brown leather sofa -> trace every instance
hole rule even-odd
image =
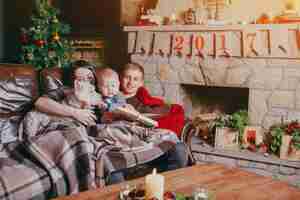
[[[31,109],[35,101],[39,96],[39,88],[41,88],[39,84],[39,74],[37,70],[33,67],[29,65],[21,64],[0,64],[0,144],[11,142],[16,140],[21,139],[18,135],[18,130],[20,122],[27,111]],[[41,77],[46,77],[50,76],[54,77],[59,80],[62,80],[62,69],[58,68],[54,68],[45,70],[41,73]],[[53,87],[47,78],[43,78],[42,85],[47,85],[47,87]]]

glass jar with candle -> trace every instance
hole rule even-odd
[[[136,190],[136,185],[127,184],[126,182],[126,184],[121,186],[121,190],[119,194],[119,199],[122,200],[126,200],[130,199],[130,197],[132,193],[132,192]]]
[[[196,188],[193,194],[193,200],[209,200],[209,194],[207,189],[203,187],[200,187]]]

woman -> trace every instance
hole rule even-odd
[[[41,128],[34,128],[30,122],[35,120],[27,120],[27,118],[34,119],[34,117],[41,117],[49,119],[53,118],[53,116],[62,118],[73,119],[75,126],[79,124],[80,131],[75,131],[76,139],[79,143],[83,144],[83,150],[88,156],[99,157],[102,152],[99,150],[100,146],[105,146],[109,148],[108,146],[89,137],[91,133],[86,131],[94,130],[98,116],[96,114],[92,109],[85,108],[81,108],[63,103],[70,95],[74,94],[74,88],[70,88],[62,86],[58,86],[58,89],[52,90],[37,99],[35,103],[35,107],[38,112],[35,111],[26,116],[24,121],[27,121],[29,127],[38,130],[43,134],[33,133],[34,131],[27,130],[28,137],[25,134],[24,138],[28,138],[28,141],[31,141],[32,136],[37,135],[35,143],[39,143],[40,146],[45,146],[44,142],[39,141],[45,141],[45,137],[50,142],[49,145],[53,150],[57,146],[60,148],[65,145],[55,141],[56,138],[52,137],[58,133],[45,134],[49,129],[53,131],[52,126],[59,127],[64,127],[63,129],[69,130],[74,127],[71,123],[66,124],[61,120],[59,125],[55,125],[48,123],[45,131],[40,131]],[[94,183],[98,180],[92,180],[92,175],[96,179],[95,176],[102,176],[99,178],[104,180],[103,173],[107,174],[106,180],[106,184],[113,184],[124,180],[123,173],[116,172],[112,173],[111,172],[113,168],[112,164],[105,154],[101,159],[104,170],[100,175],[94,174],[94,172],[86,172],[88,175],[86,183],[87,187],[85,189],[92,187],[96,184],[100,185],[99,182],[103,182],[103,180],[98,181],[98,183]],[[96,80],[93,66],[89,63],[85,61],[79,60],[73,64],[71,75],[72,82],[81,81],[88,81],[91,83],[96,84]],[[88,159],[85,171],[93,170],[97,164],[94,157],[93,159],[87,158]],[[68,136],[63,138],[68,140]],[[56,136],[58,140],[60,136]],[[85,128],[89,126],[89,129]],[[91,146],[88,148],[85,146]],[[46,115],[49,117],[44,117]]]
[[[88,109],[79,109],[74,107],[62,105],[59,101],[60,101],[66,96],[70,93],[70,89],[61,87],[55,91],[51,91],[47,94],[38,98],[35,103],[35,107],[42,112],[55,115],[72,118],[86,125],[94,125],[97,118],[95,114],[92,110]],[[83,61],[76,61],[73,66],[72,79],[85,80],[93,80],[95,83],[95,79],[93,71],[93,66],[87,62]],[[85,68],[85,70],[77,70],[77,68]]]

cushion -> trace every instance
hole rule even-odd
[[[23,116],[27,111],[31,109],[35,100],[38,96],[38,84],[36,75],[37,73],[35,69],[31,65],[8,64],[0,64],[0,131],[0,143],[7,143],[13,141],[17,139],[17,132],[19,124]]]

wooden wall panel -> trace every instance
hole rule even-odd
[[[73,34],[78,35],[76,34],[83,35],[91,35],[103,32],[104,30],[108,30],[120,25],[120,9],[121,11],[120,4],[120,0],[111,0],[107,1],[101,0],[64,0],[62,1],[56,0],[55,4],[61,9],[62,13],[62,18],[65,22],[69,23],[72,27]]]

